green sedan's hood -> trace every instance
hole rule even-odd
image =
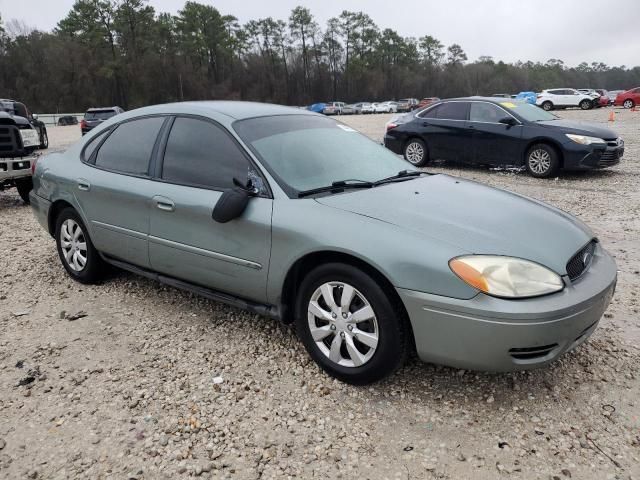
[[[429,238],[459,247],[462,253],[505,255],[527,259],[545,265],[560,274],[566,274],[566,262],[593,237],[592,232],[581,221],[558,209],[526,197],[473,182],[444,175],[434,175],[413,180],[385,185],[370,189],[348,191],[347,193],[317,198],[318,203],[372,218],[421,233],[425,236],[424,248],[429,249]]]

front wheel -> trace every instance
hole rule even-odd
[[[544,144],[536,144],[531,147],[527,153],[526,158],[526,168],[531,175],[538,178],[546,178],[555,175],[559,168],[559,157],[557,151],[551,146]]]
[[[17,189],[18,193],[25,204],[30,204],[29,194],[33,188],[33,184],[32,177],[25,177],[14,180]]]
[[[627,109],[633,108],[635,104],[634,104],[633,100],[629,99],[628,99],[623,102],[623,107]]]
[[[592,108],[593,106],[592,102],[588,100],[582,100],[579,105],[582,110],[587,110]]]
[[[388,376],[400,366],[406,357],[408,334],[404,313],[395,308],[389,297],[377,282],[361,270],[350,265],[338,263],[328,263],[318,267],[306,276],[300,288],[296,308],[296,328],[307,351],[314,361],[330,375],[342,381],[353,384],[368,384]]]
[[[56,219],[55,238],[60,259],[67,273],[75,280],[81,283],[95,283],[103,274],[105,265],[99,253],[94,246],[90,238],[86,227],[74,209],[69,207],[63,210]]]
[[[423,166],[428,162],[428,154],[427,150],[426,145],[421,139],[417,138],[413,138],[408,141],[405,146],[404,151],[404,157],[407,161],[413,165],[418,167]]]

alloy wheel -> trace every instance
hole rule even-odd
[[[532,151],[529,155],[528,161],[530,170],[534,173],[540,175],[545,174],[549,169],[551,165],[551,157],[547,151],[543,149],[537,149]]]
[[[87,263],[87,245],[85,236],[79,224],[72,219],[66,219],[63,223],[60,230],[60,243],[64,258],[70,269],[76,272],[82,271],[85,267]]]
[[[633,106],[633,101],[631,100],[625,100],[623,104],[623,107],[626,108],[632,108]]]
[[[424,149],[420,144],[416,142],[412,142],[407,146],[406,151],[406,157],[409,162],[413,164],[419,164],[423,159],[425,154]]]
[[[313,340],[320,351],[333,363],[346,367],[358,367],[367,363],[374,355],[378,346],[379,334],[377,318],[369,301],[355,287],[343,282],[334,281],[325,283],[315,290],[308,304],[308,325]]]

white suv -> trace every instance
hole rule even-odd
[[[584,110],[593,108],[593,99],[590,95],[584,94],[574,89],[568,88],[564,88],[562,89],[556,89],[544,90],[537,95],[536,105],[540,106],[546,111],[547,111],[557,108],[578,107]]]

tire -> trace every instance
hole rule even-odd
[[[26,178],[21,178],[14,180],[18,193],[25,204],[30,204],[29,194],[33,188],[33,183],[31,177],[24,177]]]
[[[58,253],[64,268],[73,279],[81,283],[87,284],[96,283],[103,275],[105,271],[105,266],[104,262],[95,248],[88,234],[86,227],[77,213],[73,208],[68,207],[61,211],[56,220],[55,237]],[[67,260],[67,255],[71,256],[71,260]],[[77,233],[78,227],[81,233]]]
[[[547,178],[555,175],[559,169],[560,160],[559,155],[555,148],[554,148],[549,145],[540,143],[541,144],[534,144],[527,152],[525,161],[527,170],[533,177],[540,178]]]
[[[304,279],[300,287],[296,303],[296,329],[309,355],[326,373],[346,383],[362,385],[377,381],[391,374],[402,365],[406,357],[410,335],[404,313],[399,309],[376,281],[357,267],[340,263],[326,263],[311,271]],[[341,306],[341,300],[346,288],[351,293],[345,301],[346,309]],[[359,315],[359,321],[354,314]],[[333,309],[329,306],[333,302]]]
[[[418,138],[411,138],[405,145],[403,153],[405,160],[406,160],[413,165],[419,167],[424,166],[429,160],[427,147],[424,141]]]
[[[545,111],[549,111],[553,110],[554,106],[553,106],[552,102],[548,101],[544,101],[541,106]]]
[[[587,100],[583,100],[579,103],[579,107],[583,110],[587,110],[593,108],[593,104],[591,101]]]
[[[41,137],[40,149],[47,149],[49,145],[48,136],[46,129],[44,129],[41,133]]]
[[[634,101],[630,99],[628,99],[624,101],[622,105],[625,109],[629,109],[634,107],[635,105]]]

